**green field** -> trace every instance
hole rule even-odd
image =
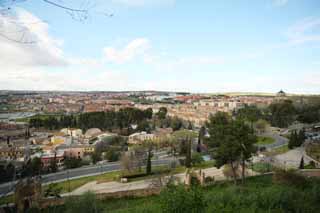
[[[270,137],[267,137],[259,136],[258,139],[257,145],[267,145],[272,144],[276,141],[272,138]]]

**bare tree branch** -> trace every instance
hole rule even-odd
[[[36,23],[25,23],[11,18],[15,12],[12,9],[16,4],[24,2],[29,0],[0,0],[0,21],[1,21],[1,18],[5,17],[6,22],[11,22],[11,24],[14,24],[16,31],[14,32],[7,32],[5,28],[7,25],[1,26],[1,22],[0,23],[0,37],[7,39],[7,40],[24,44],[29,44],[36,43],[36,41],[30,41],[26,38],[28,38],[28,29],[23,26],[29,26],[29,24],[38,24]],[[89,11],[95,7],[96,3],[91,0],[86,0],[82,1],[79,8],[69,7],[62,3],[60,3],[56,0],[42,0],[42,2],[61,9],[65,11],[71,18],[77,21],[83,22],[87,20],[89,16]],[[98,12],[104,16],[110,18],[114,16],[112,13]],[[16,34],[13,36],[9,35],[11,34]]]
[[[54,6],[70,11],[75,12],[81,12],[86,13],[89,11],[87,10],[81,9],[77,9],[64,6],[60,4],[58,4],[52,1],[46,0],[42,0],[45,2]]]

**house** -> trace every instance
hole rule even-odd
[[[63,134],[68,135],[70,136],[75,137],[77,138],[82,136],[82,131],[81,129],[69,128],[64,128],[63,130],[62,128],[60,132],[65,133]]]
[[[58,151],[51,151],[53,152],[48,152],[41,155],[41,162],[44,168],[48,168],[53,160],[55,160],[58,167],[62,167],[64,162],[64,152]]]
[[[143,141],[148,140],[152,140],[156,137],[155,136],[154,134],[147,134],[149,133],[142,131],[144,132],[138,132],[130,135],[128,139],[128,144],[141,144]]]
[[[23,159],[24,157],[24,149],[20,147],[1,147],[0,150],[0,159],[6,160],[10,160]]]

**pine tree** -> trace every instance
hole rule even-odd
[[[186,157],[186,161],[185,166],[188,168],[192,167],[191,166],[191,146],[192,140],[189,138],[187,138],[186,141],[187,150]]]
[[[290,149],[294,148],[294,134],[292,131],[289,138],[288,147]]]
[[[300,146],[304,143],[305,137],[305,130],[300,130],[298,136],[298,146]]]

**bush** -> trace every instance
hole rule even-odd
[[[91,192],[88,192],[83,195],[78,197],[71,197],[67,199],[65,204],[66,210],[65,212],[70,213],[98,213],[102,212],[103,209],[100,201],[98,200],[97,199],[95,194]]]
[[[254,163],[252,167],[252,170],[256,172],[263,173],[271,172],[272,170],[272,165],[270,163],[260,162],[258,163]]]
[[[203,190],[198,186],[192,186],[191,188],[187,188],[183,185],[168,185],[160,194],[160,204],[162,208],[162,212],[169,213],[198,213],[205,212],[207,205]]]
[[[192,153],[191,162],[193,166],[201,164],[203,161],[204,163],[204,160],[201,154],[197,152],[193,152],[195,153]]]
[[[223,171],[222,171],[225,177],[228,178],[234,178],[234,176],[231,166],[228,164],[227,164],[223,166]],[[236,165],[236,178],[240,177],[241,175],[241,170],[238,165],[237,167]]]
[[[286,170],[285,170],[280,169],[276,170],[273,176],[273,182],[278,184],[282,184],[286,185],[291,186],[303,187],[306,186],[307,182],[306,178],[300,174],[299,174],[294,170],[290,170],[286,171]]]
[[[129,180],[130,179],[143,177],[148,176],[146,173],[134,173],[130,174],[125,174],[120,177],[121,178],[127,178]]]
[[[206,177],[205,178],[205,183],[208,184],[213,184],[215,180],[214,177],[208,176]]]

